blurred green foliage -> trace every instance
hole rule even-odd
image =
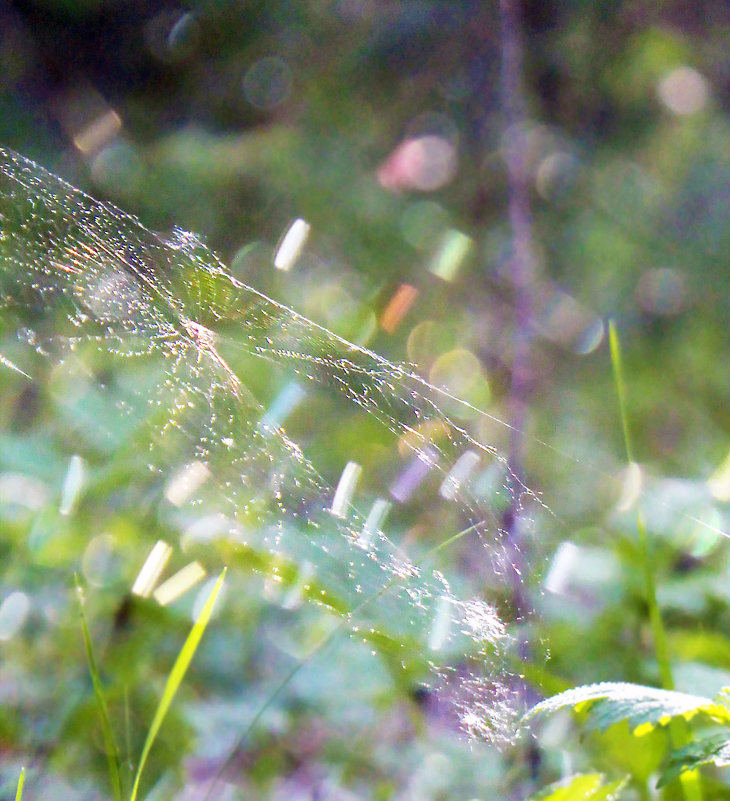
[[[168,235],[176,226],[199,233],[238,278],[330,329],[395,361],[413,362],[426,380],[442,380],[491,418],[442,401],[444,410],[478,439],[507,453],[510,398],[515,321],[504,153],[513,140],[498,98],[502,41],[497,3],[468,0],[141,3],[16,0],[0,6],[0,142]],[[536,254],[524,475],[541,500],[525,509],[521,546],[522,590],[535,612],[520,626],[490,576],[499,559],[466,538],[438,554],[437,566],[460,593],[496,600],[515,639],[529,641],[529,655],[514,669],[529,681],[528,701],[597,681],[659,685],[636,522],[640,505],[650,539],[652,564],[677,690],[712,698],[730,681],[728,518],[730,431],[728,216],[730,77],[727,52],[730,14],[724,2],[572,2],[523,3],[528,160]],[[225,609],[212,621],[149,760],[147,798],[202,797],[221,761],[256,719],[225,768],[215,798],[530,798],[650,798],[659,775],[722,758],[725,737],[710,731],[667,763],[671,739],[661,727],[639,738],[622,722],[588,733],[562,710],[503,751],[465,740],[424,680],[419,659],[398,665],[408,609],[382,604],[379,627],[360,639],[329,635],[340,619],[313,604],[306,559],[294,552],[285,564],[262,549],[211,548],[196,542],[175,551],[168,574],[195,558],[212,571],[229,562]],[[83,341],[74,357],[86,372],[63,373],[52,356],[30,356],[35,384],[6,366],[0,373],[0,705],[0,795],[13,797],[21,764],[27,766],[25,798],[101,798],[109,795],[106,760],[73,592],[74,571],[88,584],[85,608],[121,756],[123,781],[129,782],[169,672],[189,629],[195,591],[166,607],[128,593],[154,540],[180,541],[181,513],[164,500],[164,476],[147,468],[165,405],[122,416],[117,405],[133,397],[164,397],[165,362],[144,354],[128,360]],[[313,390],[286,421],[287,430],[332,486],[350,458],[363,464],[363,487],[373,496],[393,468],[393,436],[360,408]],[[416,560],[457,528],[424,493],[394,516],[395,539]],[[236,321],[222,331],[220,351],[264,408],[288,385],[292,375],[238,348]],[[627,468],[604,323],[611,316],[620,330],[636,470]],[[297,216],[313,226],[304,254],[289,272],[271,267],[277,241]],[[3,358],[15,363],[28,356],[16,332],[29,321],[9,306],[0,313]],[[69,515],[60,512],[72,455],[84,457],[86,483]],[[702,768],[704,799],[727,798],[729,778],[720,767]],[[495,522],[510,502],[497,475],[483,478]],[[189,301],[205,316],[220,298],[188,282]],[[388,324],[393,299],[401,286],[413,287],[412,305]],[[469,241],[444,279],[444,242]],[[33,330],[61,324],[39,309]],[[282,676],[301,663],[295,677],[274,697]],[[660,797],[679,798],[679,784],[668,783]],[[264,510],[251,505],[251,528]]]

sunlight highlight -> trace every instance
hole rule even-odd
[[[165,488],[164,496],[168,502],[175,506],[180,506],[206,482],[210,476],[210,471],[206,464],[198,461],[194,461],[186,465],[171,477]]]
[[[179,597],[190,589],[205,577],[206,572],[199,562],[195,561],[185,566],[159,586],[152,594],[155,600],[162,606],[167,605]]]
[[[274,258],[274,266],[278,269],[284,271],[290,270],[299,259],[303,251],[310,233],[311,227],[305,220],[298,218],[291,225],[283,237],[276,251]]]
[[[361,466],[355,462],[350,461],[344,468],[337,486],[330,510],[334,516],[344,519],[348,516],[355,488],[362,472]]]
[[[59,509],[59,513],[65,516],[71,513],[83,488],[85,475],[84,462],[80,456],[75,454],[71,458],[67,472],[64,481],[61,503]]]
[[[172,548],[162,540],[158,540],[150,552],[131,589],[132,594],[145,598],[149,597],[157,584],[161,575],[169,560],[172,553]]]

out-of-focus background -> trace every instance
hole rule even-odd
[[[526,506],[518,542],[524,594],[535,609],[521,668],[534,699],[582,682],[613,680],[657,684],[635,527],[637,498],[654,541],[653,562],[678,688],[711,696],[730,681],[728,547],[721,532],[730,530],[729,192],[730,8],[724,2],[525,2],[522,11],[524,117],[517,130],[505,113],[502,83],[504,36],[497,2],[351,0],[305,2],[79,2],[72,0],[17,1],[0,4],[0,144],[22,153],[72,184],[137,216],[151,230],[169,233],[176,226],[200,235],[237,277],[339,335],[414,369],[489,416],[443,400],[444,412],[481,441],[509,454],[515,353],[527,343],[517,469],[540,499]],[[567,717],[503,750],[468,742],[429,708],[429,699],[382,677],[375,663],[349,653],[321,670],[260,728],[229,769],[224,798],[520,798],[574,770],[601,769],[614,779],[630,770],[644,782],[657,767],[665,744],[659,732],[637,748],[625,730],[579,739]],[[57,677],[74,675],[83,695],[85,663],[73,614],[63,631],[48,634],[57,598],[43,587],[50,570],[79,571],[103,592],[93,614],[124,617],[117,602],[135,539],[153,521],[148,509],[136,520],[108,477],[109,521],[80,516],[61,537],[50,534],[49,511],[68,476],[62,451],[45,452],[44,430],[62,426],[49,409],[37,411],[30,393],[3,406],[4,449],[0,479],[1,647],[15,654],[1,691],[0,751],[5,783],[28,754],[38,764],[38,798],[96,798],[104,785],[104,762],[93,710],[66,699]],[[287,624],[262,596],[266,582],[253,579],[235,614],[205,654],[193,700],[223,684],[231,717],[244,719],[271,688],[252,699],[235,687],[260,683],[269,649],[286,649]],[[173,798],[179,787],[210,775],[203,705],[182,706],[155,756],[154,798]],[[131,739],[151,716],[165,670],[155,653],[154,626],[175,630],[163,647],[171,661],[190,617],[171,621],[150,606],[127,647],[132,705]],[[374,437],[372,419],[342,407],[315,406],[318,421],[307,419],[306,401],[294,426],[309,437],[317,468],[332,485],[355,449]],[[516,142],[525,160],[532,241],[527,314],[517,314],[506,164]],[[635,465],[628,467],[607,340],[608,318],[614,319],[622,343]],[[312,227],[303,252],[286,270],[273,266],[277,245],[298,217]],[[471,550],[446,563],[469,588],[479,581]],[[252,390],[265,405],[276,394],[266,372],[249,375]],[[711,797],[727,797],[727,778],[716,774]],[[368,681],[375,684],[361,707],[351,701]],[[48,485],[28,483],[43,462]],[[410,532],[433,545],[443,536]],[[68,669],[46,673],[43,659]]]

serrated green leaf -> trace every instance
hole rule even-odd
[[[526,720],[567,708],[572,708],[578,711],[588,710],[588,725],[592,728],[604,730],[618,722],[626,720],[636,736],[648,733],[657,725],[667,725],[672,718],[680,717],[689,720],[699,713],[704,714],[725,725],[730,725],[730,710],[709,698],[622,682],[604,682],[596,684],[580,686],[545,700],[534,707],[527,713]]]
[[[670,783],[686,771],[695,769],[705,764],[714,764],[721,767],[730,765],[730,741],[726,734],[720,734],[694,741],[670,754],[662,771],[657,787],[662,787]]]
[[[528,801],[614,801],[618,798],[627,781],[623,779],[604,785],[604,775],[597,773],[590,774],[578,774],[550,785],[531,797]]]

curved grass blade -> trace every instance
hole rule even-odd
[[[176,693],[185,675],[210,620],[214,606],[222,586],[226,571],[225,567],[216,582],[186,640],[171,671],[148,733],[140,758],[131,794],[130,801],[136,801],[140,780],[149,754]]]

